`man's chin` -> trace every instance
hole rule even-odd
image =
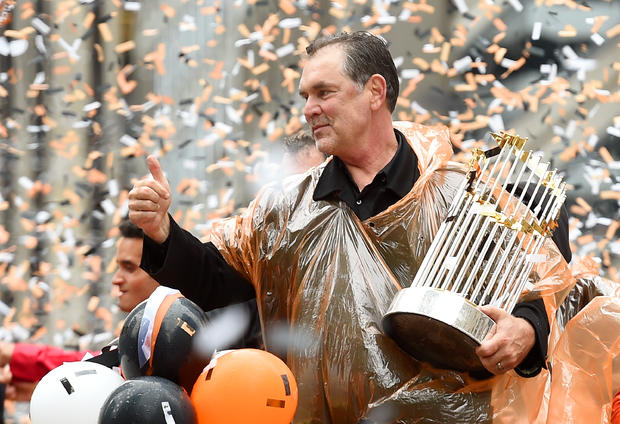
[[[333,145],[328,137],[322,137],[320,138],[315,138],[315,143],[317,150],[325,154],[331,154],[331,146]]]

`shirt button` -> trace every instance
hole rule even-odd
[[[362,201],[361,199],[358,199],[356,202],[357,205],[361,205]]]

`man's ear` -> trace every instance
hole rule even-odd
[[[373,110],[377,110],[385,105],[387,92],[386,83],[385,78],[378,74],[373,74],[367,82],[365,87],[369,90],[370,96],[370,105]]]

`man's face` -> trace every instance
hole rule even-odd
[[[128,238],[122,237],[119,242],[116,258],[118,268],[113,277],[113,284],[117,287],[120,292],[119,299],[119,305],[120,309],[126,312],[130,311],[141,302],[147,299],[153,291],[160,285],[142,269],[139,266],[141,260],[142,250],[142,239],[138,238]]]
[[[303,112],[308,123],[311,128],[319,150],[327,154],[334,154],[342,158],[354,152],[359,136],[363,133],[370,120],[370,109],[369,94],[366,88],[360,89],[344,72],[342,65],[345,57],[344,52],[339,45],[330,45],[321,49],[310,58],[304,68],[300,83],[300,93],[306,100]]]

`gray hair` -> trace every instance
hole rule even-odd
[[[351,33],[342,32],[341,34],[318,38],[305,49],[310,58],[322,48],[332,45],[341,45],[345,55],[345,60],[343,66],[346,75],[361,88],[375,74],[379,74],[385,79],[387,92],[386,97],[390,112],[394,111],[399,92],[399,86],[398,73],[388,48],[388,44],[384,39],[365,31],[359,31]]]

